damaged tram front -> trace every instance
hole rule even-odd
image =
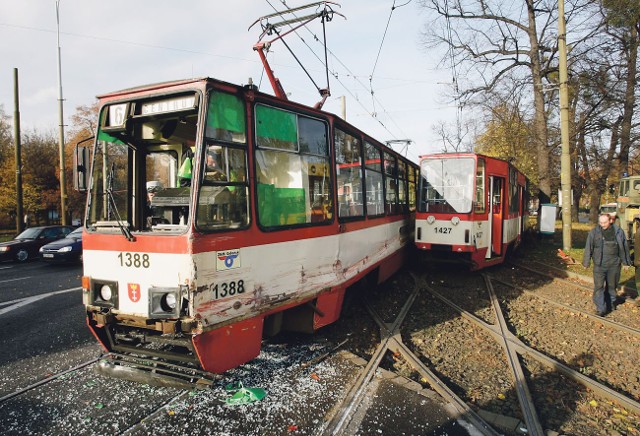
[[[121,357],[134,356],[133,362],[160,357],[174,364],[218,373],[254,357],[259,352],[259,341],[250,340],[247,347],[229,354],[221,353],[211,356],[209,344],[261,335],[256,325],[235,325],[233,335],[223,328],[213,335],[205,334],[212,325],[223,326],[231,319],[243,318],[249,281],[241,268],[241,230],[248,228],[247,137],[245,108],[236,88],[212,87],[209,79],[169,83],[124,91],[100,97],[99,129],[93,149],[78,149],[78,168],[77,180],[87,182],[88,200],[85,218],[83,296],[89,327],[106,350],[120,357],[103,366],[103,370],[121,370]]]

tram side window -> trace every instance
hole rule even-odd
[[[409,211],[414,212],[416,209],[416,199],[417,195],[416,184],[416,168],[409,164],[408,169],[408,203]]]
[[[246,227],[249,222],[248,203],[249,205],[246,146],[246,130],[244,106],[239,98],[234,95],[213,91],[210,95],[205,133],[205,145],[201,159],[201,185],[198,197],[196,220],[196,226],[201,230],[208,231],[241,228]]]
[[[365,141],[365,175],[366,195],[367,207],[366,205],[367,216],[375,216],[384,214],[384,195],[381,152],[377,147]]]
[[[407,197],[406,193],[407,189],[407,180],[406,163],[402,159],[398,159],[397,163],[398,173],[398,210],[400,213],[404,213],[408,210]]]
[[[385,204],[387,214],[394,214],[398,213],[398,187],[396,159],[391,153],[384,152],[384,162],[386,195]]]
[[[362,184],[363,180],[362,163],[362,156],[361,141],[357,138],[336,128],[334,138],[336,154],[336,170],[338,202],[338,215],[340,218],[345,217],[360,217],[364,215]]]
[[[243,102],[237,96],[220,92],[212,92],[209,101],[207,121],[206,125],[205,136],[209,138],[244,144],[246,141],[246,128]]]
[[[333,214],[331,176],[327,124],[323,121],[307,117],[291,112],[259,104],[255,108],[257,150],[256,154],[258,219],[261,226],[269,228],[315,223],[319,224],[331,222]]]
[[[517,214],[519,211],[519,204],[520,206],[519,197],[519,191],[517,181],[517,175],[514,168],[510,168],[509,173],[509,214]]]
[[[476,184],[475,199],[474,203],[475,205],[474,209],[475,213],[485,213],[486,209],[485,182],[485,159],[478,159],[477,163],[476,178]]]

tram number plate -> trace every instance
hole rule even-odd
[[[452,228],[448,227],[434,227],[435,233],[444,234],[450,234],[452,230]]]
[[[150,268],[150,258],[149,254],[143,253],[136,253],[124,252],[117,255],[121,267],[146,268]]]
[[[244,280],[233,281],[220,283],[216,283],[211,285],[211,290],[213,299],[219,299],[234,295],[241,294],[245,292],[245,285]]]

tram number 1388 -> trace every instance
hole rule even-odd
[[[234,281],[219,283],[211,284],[212,299],[219,299],[238,294],[241,294],[245,292],[245,285],[243,280],[239,280],[238,281]]]
[[[452,228],[448,227],[434,227],[435,233],[444,234],[450,234],[452,230]]]

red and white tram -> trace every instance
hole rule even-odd
[[[527,189],[527,178],[508,162],[497,158],[470,153],[448,153],[422,156],[420,164],[419,193],[415,238],[416,246],[420,249],[429,251],[432,257],[462,259],[470,262],[472,269],[479,269],[498,263],[502,263],[509,248],[518,246],[525,224]]]
[[[254,86],[239,86],[207,78],[202,78],[140,87],[100,96],[99,128],[86,169],[88,198],[83,239],[84,258],[83,294],[88,326],[105,349],[123,356],[149,357],[218,373],[247,362],[259,354],[262,337],[283,330],[311,332],[338,319],[346,288],[366,276],[380,283],[400,268],[414,228],[417,166],[334,115],[257,91]],[[79,149],[79,169],[82,174],[84,153]]]

